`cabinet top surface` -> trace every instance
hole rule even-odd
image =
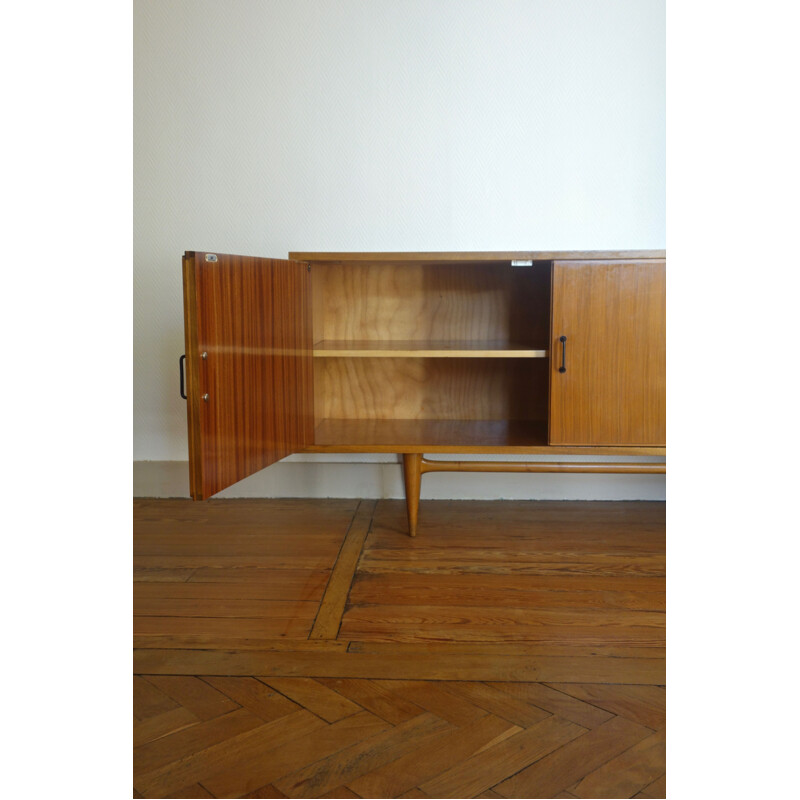
[[[591,251],[492,251],[470,252],[289,252],[289,259],[300,261],[323,262],[460,262],[520,260],[544,261],[561,260],[654,259],[665,259],[666,250],[593,250]]]

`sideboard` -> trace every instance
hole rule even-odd
[[[181,393],[187,400],[191,497],[202,500],[291,454],[301,452],[390,452],[402,456],[410,536],[416,534],[422,474],[435,471],[665,473],[665,251],[358,253],[292,252],[286,260],[187,250],[183,258],[185,353],[181,358]],[[460,461],[424,457],[437,454],[511,454],[532,457],[524,461]],[[597,461],[596,456],[659,456],[659,461]],[[592,456],[591,460],[541,460],[551,455]]]

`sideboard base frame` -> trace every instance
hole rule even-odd
[[[427,460],[421,453],[403,453],[403,465],[409,532],[409,536],[414,537],[417,530],[418,514],[422,475],[431,472],[547,473],[612,474],[666,474],[666,466],[665,462],[512,462]]]

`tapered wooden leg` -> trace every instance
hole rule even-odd
[[[416,534],[421,482],[421,469],[422,455],[418,453],[403,453],[404,478],[409,530],[409,534],[413,538]]]

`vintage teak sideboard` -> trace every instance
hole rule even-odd
[[[602,473],[664,473],[665,446],[665,251],[588,252],[360,253],[290,253],[288,260],[188,251],[183,259],[186,354],[181,357],[181,392],[188,402],[190,489],[193,499],[204,499],[291,454],[301,452],[385,452],[402,454],[410,535],[416,534],[421,476],[431,471],[477,471]],[[660,455],[659,461],[537,461],[536,456],[551,455]],[[525,454],[527,461],[450,461],[423,455],[444,454]]]

